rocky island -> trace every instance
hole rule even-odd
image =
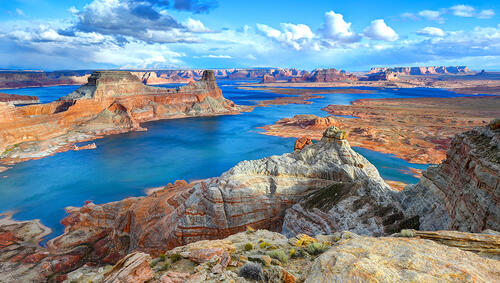
[[[498,119],[454,137],[445,160],[441,165],[429,168],[417,185],[408,186],[401,192],[393,191],[380,177],[377,169],[362,156],[351,149],[345,132],[336,127],[328,127],[319,142],[307,145],[291,153],[250,161],[243,161],[220,176],[192,183],[178,181],[148,195],[100,205],[89,202],[80,208],[67,207],[68,215],[62,222],[66,227],[64,234],[48,242],[46,248],[35,245],[49,230],[37,221],[16,222],[5,218],[0,225],[0,271],[7,280],[22,278],[28,280],[119,282],[218,282],[222,280],[272,280],[276,282],[325,282],[333,280],[347,281],[359,278],[387,281],[386,273],[390,270],[391,280],[405,281],[411,278],[430,281],[446,278],[469,282],[494,282],[500,273],[500,235],[494,230],[500,230],[500,209],[496,195],[500,185],[500,124]]]
[[[205,71],[200,80],[178,88],[163,88],[147,86],[143,84],[139,78],[126,71],[97,71],[88,77],[88,83],[68,95],[50,103],[44,104],[15,107],[9,104],[0,102],[0,158],[1,162],[10,164],[26,160],[44,157],[59,152],[74,149],[74,143],[91,140],[105,135],[116,134],[130,131],[145,130],[141,125],[142,122],[164,119],[231,114],[237,114],[241,109],[232,102],[224,98],[216,82],[213,71]]]

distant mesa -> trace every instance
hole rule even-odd
[[[456,74],[472,74],[473,72],[466,66],[452,66],[448,67],[442,66],[426,66],[428,67],[422,66],[424,67],[385,67],[381,68],[379,67],[371,69],[367,74],[373,74],[386,72],[390,72],[395,73],[399,75],[433,75]]]
[[[291,78],[288,82],[333,82],[349,80],[350,81],[355,81],[358,79],[356,75],[348,74],[342,70],[338,70],[334,68],[329,69],[317,69],[313,71],[309,74],[310,73],[306,73],[301,77]]]

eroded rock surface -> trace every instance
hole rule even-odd
[[[500,261],[480,257],[473,253],[439,244],[429,240],[411,238],[373,237],[355,237],[350,239],[341,240],[329,250],[316,259],[307,276],[306,283],[327,282],[498,282],[500,275]]]
[[[401,194],[401,200],[406,216],[419,216],[420,230],[454,230],[474,232],[479,232],[487,229],[500,230],[500,129],[495,127],[496,120],[492,120],[490,126],[481,127],[459,134],[453,140],[450,149],[447,153],[446,158],[440,165],[428,168],[424,173],[418,184],[406,187]]]

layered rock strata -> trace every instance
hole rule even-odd
[[[6,103],[14,105],[35,104],[40,103],[39,98],[35,96],[18,95],[14,94],[10,94],[0,93],[0,103]]]
[[[451,66],[447,67],[443,66],[424,66],[420,67],[406,67],[372,68],[369,72],[369,74],[388,72],[391,72],[403,75],[425,75],[448,74],[468,74],[472,73],[467,66]]]
[[[48,242],[50,249],[63,250],[78,247],[95,247],[89,250],[89,259],[104,262],[114,262],[131,250],[140,250],[154,253],[180,245],[204,239],[216,239],[244,230],[249,226],[281,231],[285,211],[304,197],[323,193],[333,187],[349,188],[351,191],[339,196],[340,210],[346,215],[345,225],[369,234],[385,234],[399,231],[399,224],[403,221],[400,208],[389,186],[383,182],[374,166],[350,148],[343,132],[335,128],[329,128],[320,142],[305,147],[292,153],[251,161],[243,161],[219,177],[189,184],[178,182],[164,190],[155,191],[147,197],[133,198],[101,205],[89,203],[80,208],[68,208],[69,216],[62,221],[66,228],[64,234]],[[289,228],[286,234],[292,234],[295,229]],[[352,212],[353,216],[347,220],[348,214]],[[353,204],[354,199],[360,199]],[[324,204],[328,206],[334,203]]]
[[[215,80],[214,73],[210,71],[204,72],[200,80],[178,88],[163,88],[146,86],[135,76],[129,72],[121,71],[96,71],[88,78],[89,82],[72,93],[52,103],[14,108],[0,104],[0,107],[7,109],[0,114],[0,158],[5,162],[11,163],[45,156],[58,152],[72,149],[75,142],[89,140],[103,135],[120,133],[137,130],[144,130],[139,123],[153,120],[239,113],[239,108],[231,101],[224,98]]]
[[[450,149],[447,153],[446,158],[440,165],[428,168],[424,173],[418,184],[406,186],[401,195],[401,201],[406,216],[418,216],[420,220],[420,230],[453,230],[477,232],[487,229],[500,230],[500,124],[497,119],[491,122],[489,126],[475,128],[469,131],[456,135],[452,142]]]

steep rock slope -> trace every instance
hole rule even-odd
[[[420,220],[420,229],[427,230],[449,229],[453,230],[477,232],[487,229],[500,230],[500,120],[496,119],[491,122],[489,126],[473,128],[473,130],[456,135],[447,154],[446,158],[440,165],[431,167],[425,172],[418,184],[408,186],[401,192],[401,202],[407,216],[418,216]]]

